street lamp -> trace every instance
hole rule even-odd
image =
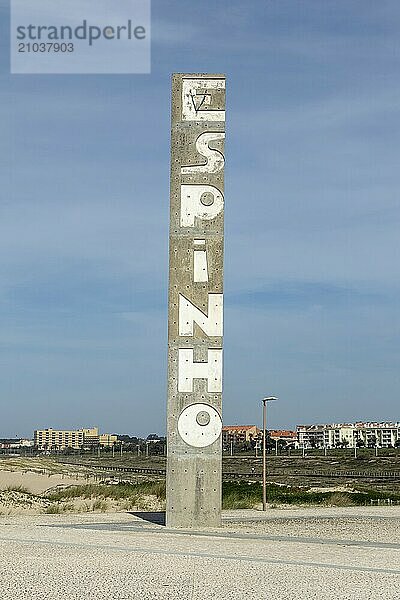
[[[263,405],[263,511],[266,511],[267,496],[266,491],[266,441],[267,421],[266,408],[267,402],[277,400],[278,398],[271,396],[262,399]]]

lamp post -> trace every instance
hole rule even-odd
[[[271,396],[262,399],[263,405],[263,511],[266,511],[267,496],[266,491],[266,449],[267,421],[266,408],[267,402],[277,400],[276,397]]]

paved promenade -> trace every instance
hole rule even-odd
[[[168,599],[172,600],[241,599],[295,600],[299,599],[394,600],[400,598],[400,507],[369,508],[270,510],[265,520],[263,513],[252,511],[237,511],[224,514],[224,528],[219,530],[185,531],[170,531],[160,524],[157,514],[150,522],[132,514],[51,515],[32,517],[0,517],[0,571],[1,597],[10,600],[80,600],[84,599],[101,600]]]

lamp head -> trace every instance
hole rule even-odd
[[[268,401],[274,401],[278,400],[278,398],[273,396],[269,396],[269,397],[262,398],[264,399],[262,400],[264,403]]]

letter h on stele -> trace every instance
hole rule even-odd
[[[208,349],[208,362],[194,362],[194,349],[179,349],[178,354],[178,392],[193,392],[193,379],[198,378],[207,379],[207,392],[222,392],[222,349]],[[222,337],[223,329],[223,294],[208,294],[208,316],[206,315],[182,295],[180,293],[179,298],[179,336],[194,336],[194,322],[204,331],[207,336]]]

